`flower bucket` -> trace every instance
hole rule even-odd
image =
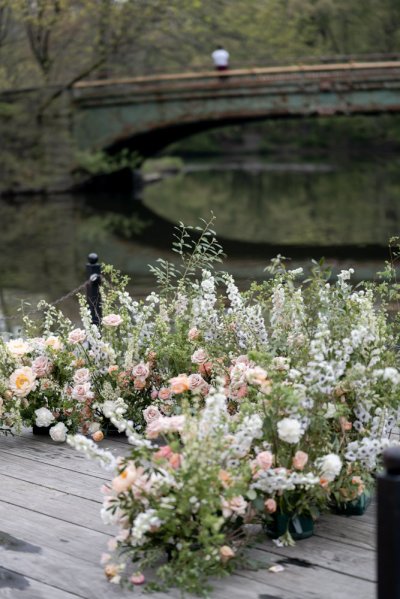
[[[113,424],[107,419],[105,419],[104,424],[104,432],[105,436],[109,437],[116,436],[125,436],[125,432],[121,432],[116,428],[114,424]]]
[[[48,437],[51,426],[40,427],[35,424],[33,424],[32,427],[32,431],[33,435],[43,435],[41,436],[47,435]]]
[[[367,492],[363,492],[358,498],[352,501],[332,505],[332,511],[337,514],[349,516],[354,515],[363,515],[365,512],[371,501],[371,495]]]
[[[311,516],[299,515],[275,514],[273,521],[266,523],[265,528],[267,535],[272,538],[275,539],[283,535],[288,531],[294,540],[299,540],[311,537],[314,531],[314,521]]]

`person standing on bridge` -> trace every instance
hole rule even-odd
[[[228,51],[223,48],[222,46],[218,46],[212,54],[212,58],[214,63],[215,68],[219,71],[224,71],[228,70],[229,64],[229,55]]]

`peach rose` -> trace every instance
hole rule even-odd
[[[137,390],[141,390],[145,388],[147,383],[146,384],[146,379],[142,378],[136,378],[134,381],[134,388]]]
[[[45,344],[46,346],[51,348],[55,351],[62,349],[62,344],[59,338],[56,336],[51,335],[45,340]]]
[[[220,470],[218,476],[219,479],[224,487],[227,488],[232,485],[232,478],[230,474],[226,471],[224,470]]]
[[[100,442],[104,439],[104,435],[102,431],[100,429],[92,434],[92,439],[96,442]]]
[[[175,394],[179,394],[189,390],[190,386],[188,375],[182,374],[177,377],[170,379],[171,391]]]
[[[171,395],[171,389],[164,387],[163,387],[159,390],[158,394],[158,398],[163,401],[170,399]]]
[[[118,365],[110,365],[108,369],[108,373],[111,374],[114,372],[118,371],[119,368]]]
[[[226,545],[222,546],[221,546],[219,551],[221,559],[222,562],[225,563],[235,556],[235,554],[234,550],[230,547]]]
[[[360,476],[353,476],[351,481],[353,485],[358,485],[358,487],[357,494],[360,495],[364,492],[365,488],[365,486]]]
[[[212,362],[206,362],[202,364],[200,364],[198,365],[198,369],[200,374],[204,376],[210,376],[212,372]]]
[[[221,499],[222,511],[224,518],[228,518],[234,515],[236,517],[244,514],[246,510],[247,504],[246,500],[240,495],[227,500],[223,496]]]
[[[340,417],[339,420],[342,432],[346,432],[351,430],[352,428],[352,423],[349,421],[344,417]]]
[[[170,465],[173,469],[177,469],[180,467],[182,460],[181,454],[177,453],[172,453],[168,459]]]
[[[173,453],[171,447],[168,445],[164,445],[166,446],[161,447],[158,451],[154,453],[153,457],[156,459],[168,459]]]
[[[264,502],[264,507],[266,512],[270,514],[275,513],[277,509],[277,504],[275,500],[276,499],[270,498]]]
[[[298,470],[303,470],[308,461],[308,454],[304,452],[299,450],[300,451],[296,451],[295,455],[294,455],[292,463],[293,463],[293,467]]]

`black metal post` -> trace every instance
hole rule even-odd
[[[377,556],[378,574],[378,599],[400,599],[400,447],[390,447],[383,453],[385,472],[377,476],[377,546],[378,552]]]
[[[101,266],[98,261],[98,256],[94,253],[90,253],[88,256],[88,262],[86,265],[86,271],[89,282],[87,286],[87,299],[91,314],[93,324],[99,325],[102,317],[102,311],[100,290],[101,278]]]

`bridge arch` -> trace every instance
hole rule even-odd
[[[126,79],[81,82],[73,87],[74,131],[79,147],[83,149],[107,149],[114,151],[126,147],[140,151],[144,155],[152,154],[174,141],[204,130],[236,123],[272,118],[286,118],[400,112],[400,62],[396,62],[331,64],[285,67],[275,67],[237,70],[224,73],[207,72]]]

